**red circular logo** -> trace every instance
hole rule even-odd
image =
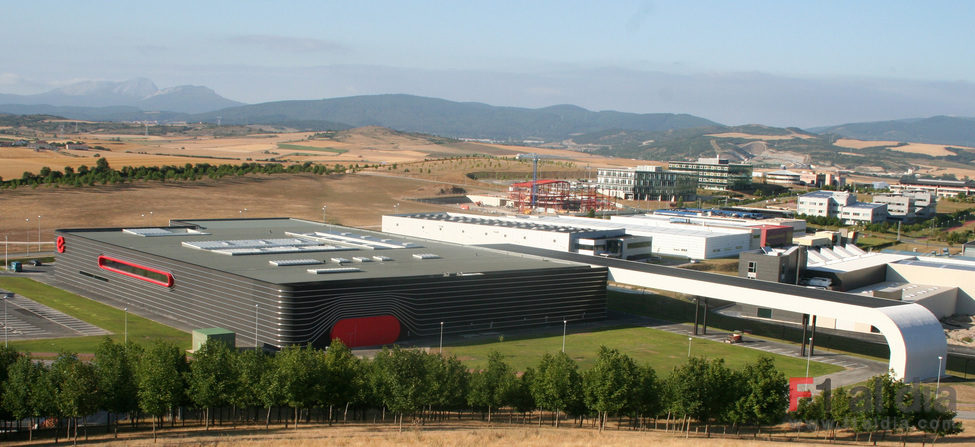
[[[58,253],[64,253],[65,249],[65,241],[63,237],[64,236],[58,236],[56,240],[56,248]]]

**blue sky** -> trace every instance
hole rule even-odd
[[[790,1],[438,2],[252,2],[248,1],[164,2],[61,2],[35,1],[6,3],[0,21],[4,35],[0,68],[0,93],[32,94],[80,80],[147,77],[163,88],[182,84],[207,85],[226,97],[246,102],[315,98],[371,93],[413,93],[506,105],[543,106],[545,100],[567,100],[584,106],[646,112],[665,104],[648,104],[648,109],[604,95],[600,101],[600,85],[612,84],[620,76],[639,84],[639,72],[691,77],[706,84],[708,77],[764,76],[818,82],[868,82],[872,80],[969,84],[975,80],[975,2]],[[572,83],[579,100],[565,94],[537,95],[521,101],[502,91],[472,88],[467,98],[461,85],[435,94],[451,73],[476,85],[478,79],[506,76],[519,87],[539,93],[561,73],[585,73],[595,87],[590,92],[583,82]],[[334,67],[360,67],[353,75],[335,76]],[[689,105],[676,111],[702,112]]]

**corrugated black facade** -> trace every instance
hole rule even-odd
[[[253,345],[257,323],[257,342],[277,347],[311,342],[318,345],[327,344],[332,326],[341,319],[393,314],[402,324],[401,336],[412,335],[430,336],[438,334],[443,321],[445,334],[533,326],[558,322],[602,319],[606,317],[606,291],[607,269],[603,267],[557,265],[550,268],[489,272],[472,275],[427,275],[348,280],[326,280],[293,284],[274,284],[85,238],[83,231],[58,232],[65,242],[65,251],[57,256],[54,276],[66,287],[116,306],[125,306],[175,322],[183,329],[221,327],[235,331],[239,345]],[[175,280],[171,288],[98,268],[98,256],[107,256],[172,273]]]

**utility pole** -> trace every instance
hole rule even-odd
[[[563,320],[563,330],[562,347],[562,351],[564,354],[565,350],[565,344],[566,334],[567,320]]]

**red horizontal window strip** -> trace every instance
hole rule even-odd
[[[171,273],[166,272],[137,264],[105,256],[98,256],[98,263],[99,268],[135,278],[155,284],[167,287],[172,287],[174,283],[174,279]]]

